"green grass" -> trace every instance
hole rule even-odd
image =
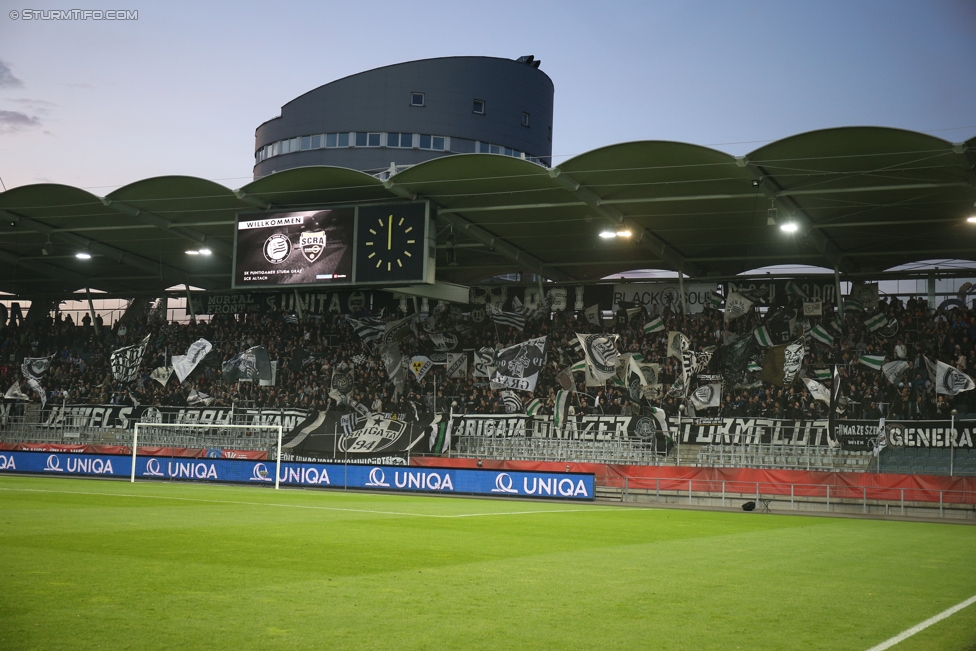
[[[976,593],[976,526],[545,503],[182,484],[140,483],[0,476],[0,649],[755,649],[867,649]],[[976,648],[975,604],[897,646],[896,650],[966,650]]]

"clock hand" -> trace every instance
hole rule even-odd
[[[388,225],[389,223],[388,232],[388,250],[392,250],[392,215],[390,215]]]

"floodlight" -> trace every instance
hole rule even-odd
[[[609,231],[603,231],[599,233],[599,237],[606,239],[611,239],[616,237],[617,233]]]
[[[87,260],[91,258],[92,257],[90,253],[84,252],[79,252],[75,254],[75,257],[82,260]]]
[[[795,223],[787,222],[780,225],[780,229],[784,232],[789,233],[793,233],[797,231],[799,227]]]

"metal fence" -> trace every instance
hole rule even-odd
[[[847,451],[836,448],[816,446],[756,444],[712,444],[699,448],[698,453],[698,465],[708,467],[767,468],[831,471],[859,471],[868,470],[874,458],[871,452]]]

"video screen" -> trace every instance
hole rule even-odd
[[[352,281],[354,208],[297,212],[261,213],[240,216],[238,221],[234,281],[236,287],[302,284],[348,283]]]

